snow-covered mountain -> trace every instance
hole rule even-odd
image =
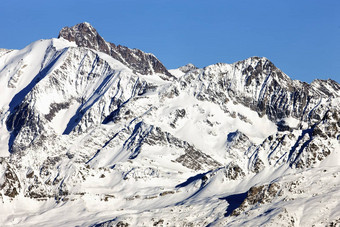
[[[168,70],[154,55],[106,42],[89,23],[62,28],[58,39],[39,40],[20,50],[0,50],[0,226],[244,226],[338,226],[340,222],[340,85],[332,80],[316,80],[310,84],[292,80],[266,58],[254,57],[231,64],[220,63],[202,68],[189,64],[178,69]]]

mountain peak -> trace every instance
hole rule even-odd
[[[96,50],[109,54],[109,49],[105,41],[98,33],[95,28],[93,28],[88,22],[84,22],[75,25],[71,27],[66,27],[62,28],[59,34],[58,38],[63,38],[69,41],[75,42],[78,46],[83,47],[88,47],[88,48]]]
[[[179,71],[180,70],[185,73],[186,73],[192,70],[197,69],[197,67],[191,63],[187,63],[189,64],[179,67]]]
[[[78,24],[77,24],[71,27],[65,26],[67,27],[63,27],[59,33],[59,34],[58,38],[63,37],[66,35],[68,35],[71,33],[73,36],[76,32],[76,34],[85,34],[90,32],[93,33],[97,33],[97,32],[91,24],[87,22],[83,22]]]
[[[156,73],[164,74],[169,77],[164,77],[164,79],[168,79],[173,77],[166,68],[153,54],[149,54],[142,51],[138,49],[131,49],[127,47],[119,45],[118,46],[112,43],[105,41],[91,24],[87,22],[83,22],[75,25],[71,27],[66,27],[62,28],[59,34],[58,38],[62,38],[72,42],[75,42],[77,46],[89,48],[98,51],[105,53],[111,56],[117,60],[121,62],[130,68],[134,71],[143,75],[148,75]]]
[[[81,25],[91,27],[93,28],[91,24],[88,22],[83,22],[77,25]]]

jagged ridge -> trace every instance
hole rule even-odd
[[[126,65],[130,68],[139,73],[143,75],[149,75],[154,73],[158,73],[166,75],[168,77],[163,77],[169,79],[173,77],[167,70],[163,64],[152,54],[146,53],[138,49],[131,49],[127,47],[119,45],[117,46],[112,43],[106,42],[90,24],[85,22],[76,25],[72,27],[66,27],[62,28],[59,34],[58,38],[63,38],[69,41],[75,42],[79,47],[85,47],[93,49],[107,54],[111,56]]]

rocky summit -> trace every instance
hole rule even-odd
[[[145,53],[138,49],[131,49],[127,47],[119,45],[117,47],[115,44],[111,43],[105,41],[90,24],[85,22],[85,23],[78,24],[72,27],[64,27],[60,32],[58,38],[63,38],[71,42],[75,42],[78,47],[85,47],[101,52],[106,53],[130,68],[136,73],[144,75],[159,73],[166,76],[162,79],[171,78],[172,76],[165,67],[154,55],[149,53]]]
[[[339,226],[340,220],[340,85],[334,80],[315,80],[311,84],[291,79],[268,59],[263,57],[253,57],[231,64],[220,63],[202,68],[189,64],[169,71],[154,55],[105,41],[88,22],[61,29],[58,38],[36,41],[21,50],[0,49],[0,226],[229,226]]]

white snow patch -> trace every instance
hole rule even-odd
[[[292,117],[288,117],[290,118],[284,118],[284,120],[285,124],[291,128],[297,128],[300,123],[300,120],[297,119]]]
[[[179,78],[183,76],[184,75],[186,74],[179,69],[170,69],[172,70],[168,70],[171,74],[177,78]]]
[[[57,112],[56,116],[52,119],[51,124],[51,125],[54,129],[56,133],[60,135],[64,132],[66,128],[68,123],[72,116],[74,116],[77,111],[78,107],[78,103],[74,102],[66,109],[61,109],[61,110]]]

